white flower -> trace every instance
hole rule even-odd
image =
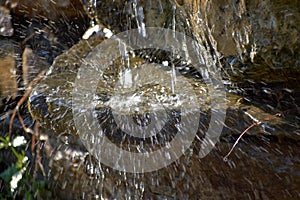
[[[18,183],[22,178],[23,174],[25,171],[25,167],[23,168],[15,174],[13,175],[11,180],[10,182],[10,186],[11,192],[14,192],[17,187]]]
[[[12,146],[15,147],[16,147],[26,144],[27,142],[24,136],[18,136],[15,138],[14,139],[12,143]]]
[[[22,161],[23,165],[24,164],[28,161],[28,157],[26,156],[25,156]]]

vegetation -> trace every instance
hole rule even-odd
[[[46,182],[40,180],[36,180],[36,178],[32,173],[30,169],[30,162],[28,157],[25,152],[28,142],[24,136],[17,136],[13,138],[8,136],[4,137],[0,137],[0,150],[4,150],[11,151],[16,158],[16,162],[8,166],[5,170],[0,173],[0,182],[1,188],[0,199],[13,199],[20,198],[28,200],[33,199],[39,199],[45,194]],[[0,156],[0,162],[2,166],[8,165]]]

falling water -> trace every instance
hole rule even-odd
[[[119,46],[119,50],[121,57],[121,68],[119,72],[119,80],[121,88],[118,89],[121,95],[128,95],[121,98],[113,97],[106,103],[115,108],[120,107],[119,112],[123,109],[121,105],[128,105],[124,108],[131,108],[135,104],[135,112],[139,103],[138,101],[136,106],[133,99],[138,99],[139,95],[145,93],[144,89],[136,87],[138,79],[147,79],[148,74],[137,74],[131,66],[131,60],[134,55],[132,52],[128,51],[128,47],[120,41]],[[173,38],[177,38],[176,31],[183,30],[182,27],[178,27],[177,18],[179,18],[177,9],[175,5],[170,6],[170,13],[164,13],[169,10],[163,8],[163,4],[160,0],[152,1],[147,1],[146,4],[152,6],[158,11],[152,15],[144,12],[151,9],[145,6],[145,2],[141,1],[133,0],[126,6],[130,9],[124,9],[129,11],[128,16],[129,16],[128,20],[134,20],[139,32],[143,37],[147,37],[146,27],[148,21],[151,25],[156,18],[167,18],[162,24],[166,27],[170,27],[173,31]],[[171,98],[175,101],[180,102],[184,102],[186,97],[177,95],[180,89],[182,93],[188,86],[180,87],[180,82],[182,82],[182,78],[177,76],[178,70],[178,66],[176,66],[175,62],[181,59],[176,54],[175,48],[170,54],[166,61],[164,58],[156,58],[155,51],[150,51],[151,56],[154,60],[163,64],[166,69],[169,69],[168,74],[171,86],[170,91],[171,96],[167,95],[167,90],[163,89],[160,91],[156,91],[149,88],[149,93],[162,92],[162,95],[166,96],[167,101],[172,101]],[[144,182],[144,174],[131,174],[120,172],[117,173],[125,180],[126,186],[129,193],[127,197],[129,199],[134,196],[134,198],[142,198],[145,189]],[[183,43],[183,47],[185,52],[185,57],[186,61],[181,61],[181,63],[189,63],[189,56],[186,43]],[[129,122],[124,122],[124,130],[130,128]],[[135,148],[143,150],[143,143],[141,143]],[[92,8],[96,8],[96,4],[92,0]],[[132,23],[128,23],[128,29],[132,28]],[[150,74],[154,77],[156,76],[155,71]],[[171,155],[166,154],[166,159]],[[131,190],[132,184],[135,189]],[[160,187],[159,183],[155,186]],[[146,57],[149,56],[146,51]],[[127,100],[131,101],[126,104]],[[137,112],[142,112],[142,108],[141,110]],[[206,60],[205,56],[203,59]],[[157,95],[160,99],[159,95]],[[128,98],[128,100],[124,99]]]
[[[144,9],[143,7],[138,5],[138,1],[136,0],[135,0],[132,3],[133,11],[134,9],[134,14],[133,16],[135,17],[137,26],[140,34],[142,34],[143,37],[146,37],[145,22]]]
[[[258,0],[254,1],[238,0],[223,1],[195,0],[24,0],[2,0],[0,4],[0,98],[0,199],[12,197],[17,199],[32,195],[38,199],[231,199],[275,199],[295,199],[299,198],[300,174],[299,152],[300,96],[300,9],[299,0],[279,1]],[[46,180],[54,196],[48,197],[40,196],[36,183],[31,184],[31,176],[24,176],[17,189],[9,187],[15,180],[15,157],[6,152],[14,146],[7,142],[7,134],[13,139],[21,134],[31,144],[16,148],[19,153],[23,149],[30,162],[25,173],[33,174],[33,178]],[[142,43],[141,48],[133,50],[137,45],[126,41],[128,37],[132,41],[145,41],[152,46]],[[192,142],[177,142],[191,137],[192,129],[197,130]],[[154,31],[148,27],[158,27],[167,31]],[[36,75],[43,69],[45,76]],[[131,33],[126,37],[121,36],[125,32]],[[175,152],[170,150],[177,143]],[[226,111],[226,120],[221,120]],[[10,124],[14,129],[8,131]],[[207,148],[215,144],[216,148]],[[31,134],[24,134],[23,129]],[[222,162],[225,155],[227,162]]]
[[[67,138],[63,144],[59,143],[58,148],[50,152],[59,164],[63,154],[69,154],[73,162],[78,156],[85,162],[75,165],[82,170],[73,173],[83,178],[79,185],[74,187],[84,188],[81,196],[87,197],[90,193],[95,193],[94,197],[108,198],[140,199],[144,197],[155,197],[159,199],[174,198],[194,198],[193,193],[198,192],[205,195],[209,195],[214,185],[222,184],[224,180],[217,177],[211,181],[210,175],[215,173],[224,166],[213,155],[210,159],[214,166],[199,164],[200,156],[199,149],[203,142],[209,144],[209,140],[205,141],[205,135],[211,116],[218,111],[220,105],[211,105],[211,99],[208,93],[210,89],[205,81],[218,78],[214,72],[222,68],[219,59],[221,55],[217,50],[220,44],[213,35],[214,27],[209,26],[208,16],[204,12],[198,11],[187,13],[181,8],[174,5],[168,1],[156,0],[105,1],[89,0],[84,2],[91,19],[91,27],[96,27],[93,31],[104,31],[106,26],[111,28],[111,40],[120,42],[117,49],[120,58],[111,61],[110,65],[100,74],[101,80],[97,82],[93,80],[87,83],[87,91],[93,85],[98,86],[91,102],[96,111],[91,114],[99,119],[99,126],[103,126],[103,131],[85,135],[78,140],[78,133],[74,131],[74,122],[72,114],[72,93],[74,85],[73,79],[84,79],[84,73],[76,75],[77,71],[76,67],[83,63],[93,69],[99,67],[91,60],[98,60],[97,56],[86,59],[87,53],[92,51],[100,42],[89,33],[88,45],[83,41],[61,57],[56,62],[40,85],[32,94],[30,99],[31,111],[36,118],[44,122],[43,126],[61,137]],[[92,155],[98,151],[95,147],[99,146],[99,135],[107,137],[112,142],[128,152],[144,152],[149,150],[154,151],[163,147],[170,148],[170,141],[185,128],[178,125],[183,121],[188,125],[194,126],[193,120],[183,120],[184,116],[179,108],[189,108],[186,115],[194,117],[193,102],[198,102],[196,109],[201,111],[200,120],[196,124],[199,128],[195,140],[190,149],[180,149],[179,153],[185,150],[185,155],[172,164],[158,171],[146,173],[131,173],[119,171],[97,161],[97,157]],[[169,51],[154,48],[134,50],[128,45],[122,42],[117,36],[119,32],[134,29],[138,30],[139,35],[146,38],[150,35],[148,30],[148,26],[156,26],[170,29],[172,34],[164,40],[171,40],[178,37],[178,32],[184,33],[184,37],[178,43],[183,51],[183,55],[177,56],[176,45]],[[236,30],[232,33],[236,43],[249,42],[247,24],[241,31]],[[199,53],[197,60],[205,66],[199,70],[193,65],[191,48]],[[245,52],[245,45],[237,45],[238,56],[231,59],[230,66]],[[250,53],[251,62],[255,61],[258,46],[255,42],[251,47]],[[105,3],[113,8],[105,15],[101,15],[101,5]],[[236,106],[236,102],[240,103],[240,97],[232,97],[229,94],[228,101]],[[119,153],[115,166],[121,165],[125,153]],[[59,177],[63,179],[64,187],[68,187],[63,176],[68,176],[60,168]],[[82,114],[88,113],[90,105],[78,108]],[[166,152],[162,155],[167,160],[171,160],[173,154]],[[250,112],[246,112],[247,121],[259,118],[251,118]],[[229,168],[237,168],[234,162],[228,162]],[[148,133],[146,127],[152,125],[154,131]],[[113,158],[111,148],[104,151]],[[87,102],[89,95],[79,94]],[[199,43],[188,43],[190,37]],[[82,120],[80,125],[86,125],[88,120]],[[74,152],[70,153],[73,147],[71,143],[76,143]],[[241,117],[233,115],[232,122]],[[87,145],[81,144],[87,141],[92,144]],[[93,130],[90,125],[85,131]],[[227,31],[229,23],[223,26]],[[240,152],[238,156],[243,157],[244,152]],[[142,133],[135,135],[130,132]],[[250,157],[250,163],[255,160]],[[217,153],[217,158],[222,156]],[[241,14],[235,17],[241,18]],[[218,118],[214,122],[219,123]]]
[[[201,90],[206,91],[205,86],[201,85],[199,73],[190,74],[194,66],[189,66],[189,61],[188,44],[183,43],[184,55],[184,59],[177,55],[176,47],[172,47],[172,52],[157,51],[156,49],[145,50],[141,50],[134,53],[128,50],[131,48],[119,40],[119,51],[121,56],[120,65],[120,69],[118,69],[117,77],[111,77],[110,82],[117,82],[113,91],[117,95],[108,97],[109,100],[103,104],[108,105],[113,109],[126,116],[131,113],[135,113],[137,122],[142,123],[147,123],[146,116],[143,112],[149,112],[153,119],[162,121],[155,122],[154,127],[159,130],[162,128],[159,124],[168,122],[162,120],[163,118],[159,116],[159,112],[151,114],[151,110],[156,108],[161,109],[162,104],[172,114],[167,117],[174,118],[174,121],[164,128],[164,131],[151,138],[151,144],[153,149],[163,146],[170,146],[168,141],[178,130],[176,123],[176,109],[172,110],[173,106],[183,106],[184,103],[189,104],[199,100],[193,99],[188,99],[193,97],[192,91],[188,89],[193,85],[198,85],[193,88],[203,95],[203,101],[207,101],[207,94],[201,92]],[[129,23],[127,27],[130,30],[135,23],[140,36],[147,37],[146,26],[153,23],[157,18],[166,20],[160,24],[171,29],[173,39],[177,38],[176,31],[183,31],[186,29],[179,25],[178,20],[184,21],[180,15],[175,5],[168,5],[170,9],[162,7],[167,3],[160,0],[154,0],[145,1],[132,0],[127,7],[129,9],[124,9],[127,14]],[[119,175],[119,182],[125,181],[126,199],[135,198],[142,198],[145,190],[145,174],[134,173],[134,174],[119,172],[112,172]],[[144,137],[138,140],[126,139],[120,144],[124,147],[130,150],[143,151],[147,151],[148,139]],[[163,65],[158,69],[151,69],[145,70],[134,63],[135,53],[142,56],[148,62],[157,62]],[[134,131],[134,123],[126,119],[118,122],[119,127],[123,129],[127,134]],[[170,186],[162,186],[156,174],[152,175],[153,180],[157,179],[158,183],[155,184],[153,190],[160,190],[164,187],[167,191],[172,188]],[[171,87],[159,86],[157,82],[151,83],[152,79],[155,81],[169,81],[165,84]],[[150,5],[158,11],[149,14],[150,10],[146,5]],[[190,80],[191,85],[186,84],[188,74],[194,78]],[[90,1],[91,8],[96,9],[95,1]],[[203,60],[207,62],[211,62],[207,56],[203,54]],[[164,154],[166,160],[171,159],[171,155],[168,153]],[[179,72],[179,68],[185,72],[185,77]],[[117,184],[112,188],[117,188],[122,185]],[[146,94],[148,100],[142,100]],[[165,57],[160,55],[160,53],[168,55]],[[108,179],[106,174],[102,180]],[[165,132],[170,132],[167,136]],[[184,168],[181,173],[184,174]],[[120,157],[124,156],[121,153]],[[99,17],[93,16],[97,19]],[[112,38],[117,40],[119,38]]]

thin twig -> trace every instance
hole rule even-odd
[[[259,121],[257,122],[255,122],[249,126],[249,127],[244,130],[235,142],[231,149],[228,153],[223,159],[225,161],[227,161],[230,154],[231,154],[235,147],[238,143],[239,141],[245,133],[246,133],[253,127],[262,123]]]
[[[38,142],[37,140],[36,140],[38,136],[38,131],[36,123],[34,126],[34,134],[32,136],[31,151],[32,149],[33,160],[34,164],[33,177],[36,178],[38,169],[38,161],[37,163],[38,157],[37,148],[38,148],[40,147],[36,147],[36,146]]]
[[[40,81],[43,77],[46,71],[47,70],[44,70],[38,74],[28,85],[28,89],[22,97],[18,102],[14,110],[13,111],[10,121],[9,128],[9,137],[11,136],[12,132],[13,121],[15,117],[19,110],[20,106],[24,103],[31,93],[33,89],[32,90],[33,85],[34,85]]]
[[[25,125],[24,121],[21,115],[20,116],[20,112],[17,112],[19,120],[21,124],[24,131],[27,132],[26,130],[27,128]]]
[[[34,134],[36,140],[37,138],[36,146],[37,144],[36,149],[36,157],[34,171],[34,177],[35,177],[37,173],[38,167],[38,165],[44,177],[45,175],[46,177],[46,174],[43,166],[41,162],[42,156],[41,158],[40,147],[40,143],[39,145],[40,141],[39,142],[40,135],[40,131],[39,127],[40,127],[38,122],[37,122],[34,127]]]
[[[34,133],[30,130],[32,129],[27,128],[21,115],[20,112],[17,112],[19,120],[26,135],[27,136],[29,137],[28,133],[32,134]]]
[[[282,115],[282,113],[277,113],[273,115],[269,115],[267,116],[261,121],[259,121],[255,122],[248,127],[243,131],[235,142],[234,144],[226,156],[225,155],[223,159],[225,162],[228,161],[228,158],[238,143],[240,139],[241,139],[243,135],[247,133],[250,129],[257,125],[259,125],[263,122],[262,121],[268,121],[275,118],[276,117],[278,117]]]
[[[41,162],[41,157],[39,157],[38,164],[41,170],[43,176],[46,177],[46,174],[43,166]]]

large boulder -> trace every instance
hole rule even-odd
[[[300,6],[299,1],[264,1],[260,0],[254,1],[218,1],[173,0],[189,20],[194,34],[199,40],[207,45],[221,62],[224,73],[223,78],[231,81],[229,87],[242,95],[250,102],[269,112],[282,112],[287,115],[300,117],[298,108],[300,100],[299,82],[300,68],[299,52],[300,46],[300,23],[298,19],[300,15]]]
[[[200,1],[187,0],[177,1],[178,6],[183,9],[190,20],[195,34],[203,29],[210,32],[215,42],[216,49],[225,56],[233,56],[237,55],[244,56],[247,54],[253,62],[256,56],[263,58],[268,65],[272,67],[278,67],[282,68],[286,67],[291,68],[300,66],[299,56],[300,38],[300,23],[298,19],[300,14],[300,6],[299,1],[294,0],[284,1],[243,1],[208,1],[204,0]]]

